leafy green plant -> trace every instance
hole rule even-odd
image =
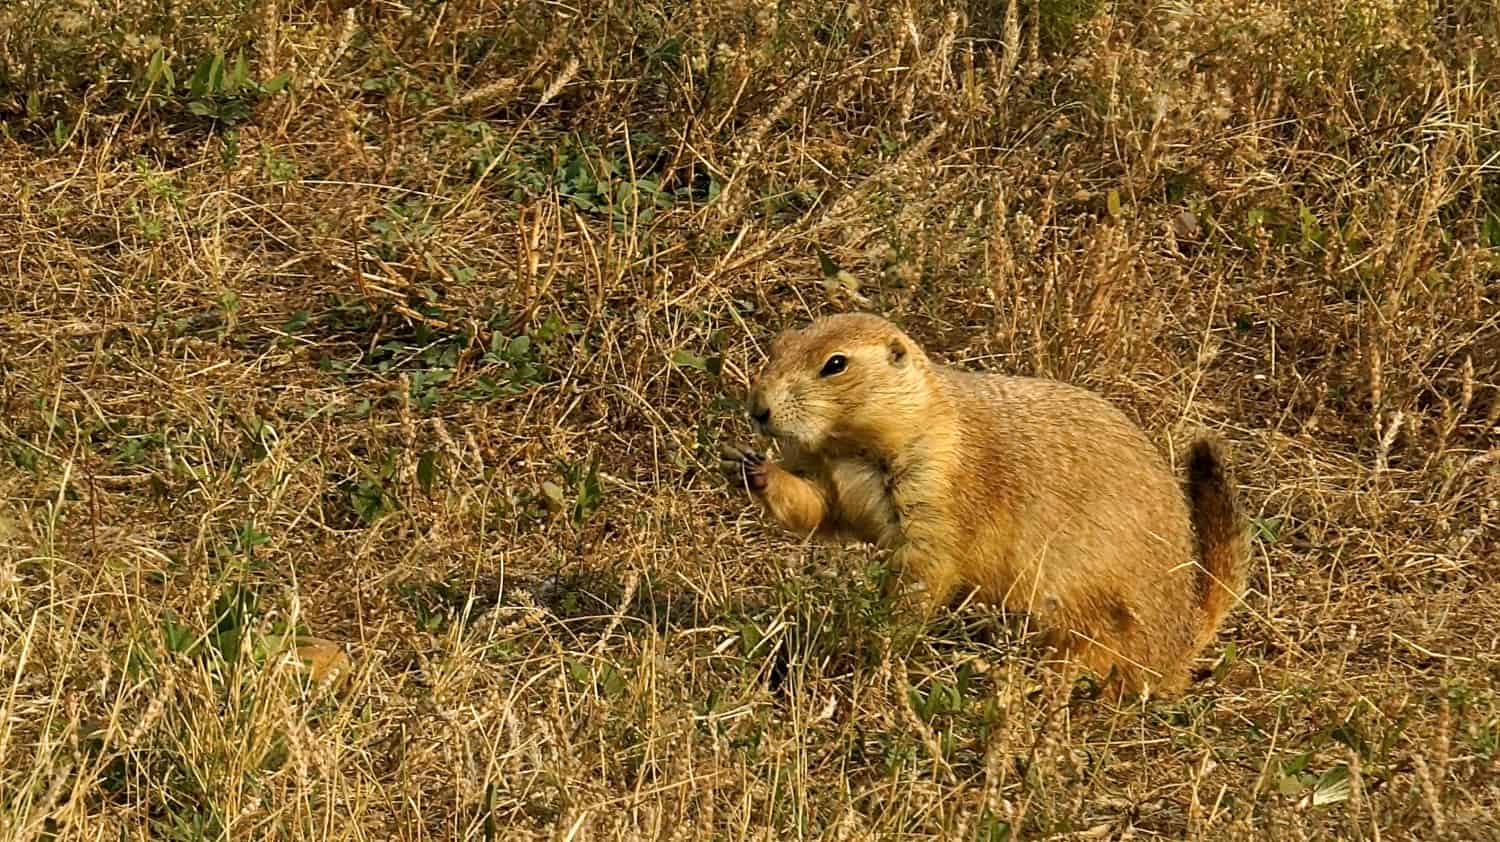
[[[278,93],[288,84],[289,74],[283,74],[263,82],[258,82],[250,77],[243,50],[239,50],[231,63],[221,50],[202,58],[187,84],[187,110],[192,114],[231,126],[247,118],[257,99],[262,95]],[[165,74],[167,66],[164,61],[161,65]]]
[[[1481,228],[1485,242],[1490,248],[1500,248],[1500,212],[1492,211],[1485,215]]]
[[[468,594],[466,590],[441,581],[433,581],[425,583],[407,582],[397,585],[397,590],[411,611],[419,629],[428,633],[440,633],[452,622],[467,602]]]
[[[166,435],[160,431],[141,434],[130,434],[123,431],[116,432],[111,453],[112,457],[123,464],[137,466],[145,464],[150,454],[166,446]]]
[[[286,182],[294,180],[299,172],[295,162],[278,153],[269,144],[263,144],[261,148],[261,167],[266,178],[274,182]]]
[[[431,236],[436,229],[428,217],[428,207],[422,200],[414,198],[406,198],[386,204],[383,215],[369,222],[369,228],[377,237],[371,248],[372,253],[382,260],[395,261]]]
[[[661,140],[648,132],[633,132],[629,156],[620,148],[605,148],[585,138],[569,138],[561,149],[553,145],[518,150],[483,124],[467,124],[464,133],[474,145],[469,164],[475,177],[493,170],[513,200],[552,195],[583,214],[611,220],[618,230],[629,224],[650,222],[659,213],[685,202],[710,202],[721,187],[716,178],[706,177],[669,189],[662,174],[654,170],[666,156]]]
[[[259,605],[259,597],[255,590],[239,583],[231,582],[221,591],[212,608],[213,625],[207,638],[208,645],[226,663],[232,664],[238,661],[245,635],[253,628]]]
[[[513,393],[521,391],[524,387],[540,381],[543,371],[531,338],[525,334],[509,337],[497,332],[492,337],[489,348],[483,358],[484,362],[500,367],[498,383],[493,379],[487,379],[480,382],[496,383],[494,391],[498,393],[506,392]]]
[[[998,818],[986,810],[984,816],[978,827],[975,838],[977,842],[1006,842],[1013,837],[1010,823]]]
[[[237,50],[231,58],[221,49],[201,57],[186,80],[179,79],[165,48],[158,48],[151,56],[140,79],[140,97],[143,104],[167,107],[177,106],[194,116],[207,119],[220,126],[231,127],[247,119],[259,98],[280,92],[287,86],[291,76],[285,73],[264,81],[252,79],[243,49]]]
[[[372,525],[383,516],[399,507],[397,500],[388,487],[396,469],[396,460],[392,455],[377,467],[362,465],[357,466],[357,473],[343,478],[335,485],[337,490],[359,522],[367,526]]]
[[[355,482],[349,492],[350,503],[356,513],[365,524],[373,524],[379,517],[390,509],[389,498],[382,484],[372,479],[366,479]]]
[[[555,314],[551,314],[538,326],[529,332],[507,333],[508,318],[502,314],[490,320],[492,331],[488,348],[480,360],[489,369],[478,376],[474,385],[463,392],[462,396],[471,399],[485,399],[517,394],[532,386],[546,382],[552,375],[544,360],[559,351],[558,344],[565,338],[579,334],[580,328],[575,324],[565,323]]]
[[[430,496],[440,471],[440,454],[435,451],[426,451],[419,454],[416,471],[416,477],[423,493]]]
[[[567,511],[570,520],[575,527],[582,527],[592,516],[602,502],[603,492],[598,477],[599,455],[596,451],[590,458],[586,467],[573,463],[562,461],[556,462],[556,470],[567,487],[572,493],[572,501],[570,505],[561,500],[555,486],[548,496]]]
[[[925,691],[915,687],[909,689],[909,699],[914,710],[923,721],[931,723],[935,717],[945,714],[955,714],[964,710],[969,695],[973,677],[973,670],[971,664],[965,663],[958,668],[956,679],[950,683],[934,678]]]
[[[586,663],[576,658],[565,658],[564,661],[572,678],[584,687],[593,689],[608,699],[618,697],[628,688],[626,677],[622,669],[609,662],[601,663],[592,668]]]
[[[716,379],[721,375],[723,360],[723,350],[726,338],[723,331],[717,331],[710,337],[708,353],[702,355],[686,349],[675,350],[670,356],[670,362],[679,368],[696,370]]]
[[[1100,0],[1041,0],[1035,8],[1040,12],[1039,25],[1042,45],[1050,51],[1060,49],[1073,39],[1079,28],[1094,16],[1102,5]]]
[[[425,411],[436,405],[442,398],[442,388],[452,377],[452,369],[447,366],[415,370],[408,375],[409,391],[417,409]]]
[[[1495,757],[1500,748],[1500,724],[1495,721],[1480,723],[1475,723],[1461,733],[1461,738],[1464,744],[1479,756],[1488,760]]]
[[[162,613],[159,621],[162,637],[162,641],[168,652],[175,653],[184,653],[189,651],[195,640],[196,636],[192,629],[180,622],[176,612],[166,608]]]
[[[1265,517],[1255,516],[1250,518],[1252,533],[1255,539],[1266,544],[1274,544],[1280,536],[1283,525],[1283,518],[1279,516],[1271,516]]]
[[[129,208],[137,229],[142,239],[149,243],[161,242],[166,230],[164,221],[160,215],[136,202],[131,200]]]
[[[663,190],[659,179],[653,176],[631,174],[624,163],[616,158],[597,153],[594,149],[585,148],[575,154],[555,172],[553,182],[560,196],[585,212],[607,214],[617,223],[629,221],[649,222],[659,210],[672,207],[677,197],[674,193]]]
[[[255,554],[256,548],[267,544],[270,540],[269,535],[257,528],[253,519],[247,519],[232,536],[230,544],[230,550],[244,557],[247,565],[253,567],[256,563]]]
[[[401,56],[382,46],[374,46],[369,51],[368,58],[377,71],[361,80],[358,88],[373,99],[384,97],[402,97],[421,109],[437,104],[437,99],[433,89],[424,82],[420,74],[413,73]]]

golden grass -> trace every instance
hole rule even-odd
[[[1500,838],[1500,638],[1500,259],[1499,21],[1493,4],[1333,0],[1091,3],[1083,0],[570,4],[486,1],[358,4],[193,0],[169,16],[143,0],[53,4],[19,0],[0,19],[0,672],[0,834],[6,839],[553,839]],[[854,301],[894,317],[946,361],[1079,381],[1120,401],[1170,453],[1205,425],[1232,440],[1257,534],[1252,582],[1187,699],[1118,710],[1059,685],[1016,619],[969,608],[914,636],[873,595],[879,560],[866,549],[806,547],[773,534],[711,471],[718,438],[745,434],[735,400],[774,330]],[[307,681],[285,644],[302,633],[342,645],[353,673],[320,686]],[[223,50],[220,84],[190,88],[196,67]],[[246,85],[227,83],[243,49]]]

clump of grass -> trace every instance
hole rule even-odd
[[[273,2],[39,4],[25,0],[0,9],[0,178],[13,187],[0,213],[0,533],[0,827],[7,839],[436,836],[444,838],[1025,838],[1045,835],[1486,839],[1492,833],[1500,709],[1492,684],[1500,487],[1500,195],[1495,188],[1499,22],[1488,4],[1027,2],[591,4],[476,1],[328,8]],[[917,631],[876,596],[882,560],[867,548],[810,547],[774,534],[711,471],[718,439],[741,434],[739,396],[773,330],[851,305],[891,314],[945,360],[1086,383],[1122,403],[1170,453],[1200,425],[1233,439],[1255,538],[1256,575],[1186,698],[1116,709],[1039,661],[1025,620],[970,606]],[[317,682],[298,652],[353,665],[338,681]]]

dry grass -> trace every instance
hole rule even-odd
[[[0,835],[7,839],[232,839],[1499,838],[1500,410],[1500,26],[1493,3],[1330,0],[1093,3],[1086,0],[568,4],[493,0],[369,4],[193,0],[172,16],[146,0],[18,2],[0,9],[0,605]],[[851,301],[896,317],[945,360],[1079,381],[1115,397],[1171,451],[1201,426],[1232,439],[1257,533],[1253,583],[1187,700],[1116,710],[1056,684],[1017,623],[970,609],[908,636],[872,594],[880,561],[865,550],[805,547],[772,534],[709,470],[718,438],[745,434],[735,400],[773,330]],[[293,632],[339,641],[354,659],[348,680],[313,687],[279,651]],[[230,84],[188,86],[196,66],[219,48]],[[824,284],[830,264],[859,280]]]

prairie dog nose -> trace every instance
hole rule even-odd
[[[752,395],[749,404],[749,413],[753,420],[762,425],[768,424],[770,420],[771,414],[770,408],[763,403],[757,396]]]

